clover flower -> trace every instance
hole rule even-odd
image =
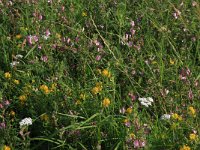
[[[20,126],[21,129],[23,126],[27,126],[32,125],[32,120],[29,116],[29,118],[25,118],[19,122]]]
[[[138,100],[140,101],[141,105],[146,106],[144,107],[148,107],[151,106],[154,101],[153,100],[151,97],[146,97],[148,98],[139,98]]]

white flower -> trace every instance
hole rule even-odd
[[[141,105],[146,106],[144,107],[148,107],[151,106],[154,101],[153,100],[151,97],[146,97],[148,98],[139,98],[138,100],[140,101]]]
[[[18,59],[19,58],[23,58],[23,55],[17,54],[15,57]]]
[[[169,114],[163,114],[160,119],[163,120],[169,120],[171,117],[171,115]]]
[[[18,64],[20,63],[17,61],[12,61],[14,62],[10,63],[11,67],[14,67]]]
[[[32,120],[29,116],[29,118],[25,118],[19,122],[20,126],[20,128],[24,126],[27,126],[32,125]]]

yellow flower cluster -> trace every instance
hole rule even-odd
[[[49,116],[46,114],[42,114],[40,117],[41,120],[44,121],[48,121],[49,120]]]
[[[189,146],[185,145],[179,149],[182,150],[191,150],[191,148]]]
[[[188,111],[189,115],[194,116],[192,117],[196,117],[196,111],[192,106],[188,108]]]
[[[10,116],[14,117],[15,115],[15,113],[12,109],[10,112]]]
[[[103,107],[108,107],[110,105],[111,101],[110,102],[109,98],[104,98],[102,105],[103,103]]]
[[[20,94],[19,99],[22,104],[27,100],[27,96],[25,95],[21,95]]]
[[[49,90],[48,86],[44,85],[41,85],[40,88],[40,90],[44,92],[45,94],[49,94],[50,92],[50,88]]]
[[[15,39],[21,39],[22,38],[21,34],[17,34],[15,37],[17,38]]]
[[[101,82],[97,82],[95,87],[93,88],[92,88],[91,92],[95,95],[101,92],[102,90],[102,83]]]
[[[198,137],[196,134],[192,133],[189,135],[189,138],[191,141],[195,141]]]
[[[85,17],[87,16],[87,12],[82,12],[82,16]]]
[[[19,84],[19,80],[14,79],[16,80],[12,81],[17,85]]]
[[[11,78],[11,74],[9,72],[5,72],[7,73],[4,73],[4,77],[7,79],[10,79]]]
[[[131,114],[133,110],[132,109],[130,106],[129,108],[127,108],[126,112],[129,114]]]
[[[172,114],[172,119],[179,120],[177,121],[182,121],[182,117],[176,113]]]
[[[4,144],[3,150],[11,150],[11,148],[9,146],[5,145]]]
[[[111,74],[109,70],[107,69],[105,69],[101,72],[104,77],[106,77],[110,78],[111,76]]]

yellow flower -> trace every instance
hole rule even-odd
[[[19,99],[21,102],[22,103],[23,103],[27,100],[27,96],[25,95],[21,95],[20,94]]]
[[[9,146],[5,145],[4,144],[3,150],[11,150],[11,148]]]
[[[46,114],[42,114],[40,117],[40,119],[44,121],[48,121],[49,120],[49,116]]]
[[[197,139],[198,136],[195,134],[193,133],[189,135],[190,140],[192,140],[192,141]]]
[[[104,98],[103,102],[103,106],[106,107],[108,107],[110,104],[111,103],[109,99],[108,98]]]
[[[7,71],[4,75],[6,79],[10,79],[11,78],[11,74],[8,72]]]
[[[14,80],[14,83],[18,85],[19,84],[19,80]]]
[[[126,123],[130,121],[128,119],[124,119],[123,122]]]
[[[92,87],[92,92],[95,96],[98,92],[99,94],[102,90],[102,83],[101,82],[97,82],[95,87],[93,89]]]
[[[129,137],[130,135],[130,138],[134,139],[135,138],[135,134],[134,133],[130,133]]]
[[[192,106],[188,108],[189,112],[188,111],[189,115],[190,115],[194,117],[196,116],[196,111]]]
[[[10,112],[10,115],[14,117],[15,115],[15,113],[12,109]]]
[[[172,114],[172,118],[174,119],[178,119],[179,115],[177,113],[173,113],[175,114]]]
[[[174,122],[171,126],[171,129],[174,130],[179,126],[175,123]]]
[[[170,58],[170,64],[173,65],[175,64],[175,61]]]
[[[107,70],[109,69],[105,69],[102,71],[102,75],[109,78],[110,76],[111,78],[111,73]]]
[[[86,99],[86,95],[82,93],[80,95],[80,99],[85,100]]]
[[[152,61],[152,64],[157,64],[157,61]]]
[[[82,16],[85,17],[87,16],[87,12],[82,12]]]
[[[127,108],[126,112],[129,114],[133,113],[132,112],[132,108],[128,107],[130,108]]]
[[[20,39],[22,37],[19,33],[17,36],[16,34],[16,39]]]
[[[191,148],[189,146],[185,145],[179,149],[182,150],[191,150]]]
[[[81,103],[80,99],[79,101],[78,99],[75,104],[78,105],[82,104]]]
[[[97,95],[95,94],[99,93],[99,88],[97,87],[93,87],[95,88],[91,88],[93,89],[91,90],[94,95]]]
[[[51,86],[50,92],[51,91],[55,91],[56,89],[57,84],[55,83],[54,82]]]
[[[55,37],[56,35],[56,38],[60,39],[61,37],[62,36],[58,33],[56,33]]]
[[[49,94],[50,92],[49,88],[47,88],[49,87],[45,85],[41,85],[40,87],[40,91],[41,89],[45,94]]]

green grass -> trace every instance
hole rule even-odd
[[[120,150],[125,149],[168,150],[178,149],[183,150],[198,150],[200,146],[199,133],[200,83],[200,44],[199,40],[200,36],[200,2],[187,0],[182,3],[178,1],[171,1],[145,0],[141,1],[131,0],[98,0],[94,1],[88,0],[65,0],[49,2],[41,0],[32,2],[26,1],[0,2],[0,123],[0,149],[6,150],[13,149],[31,149],[35,150],[46,149],[69,149]],[[20,127],[19,123],[23,118],[32,118],[32,125]],[[152,106],[146,107],[140,100],[149,97],[153,98]],[[163,114],[169,114],[172,118],[164,120],[160,119]],[[17,56],[22,54],[22,58]]]

